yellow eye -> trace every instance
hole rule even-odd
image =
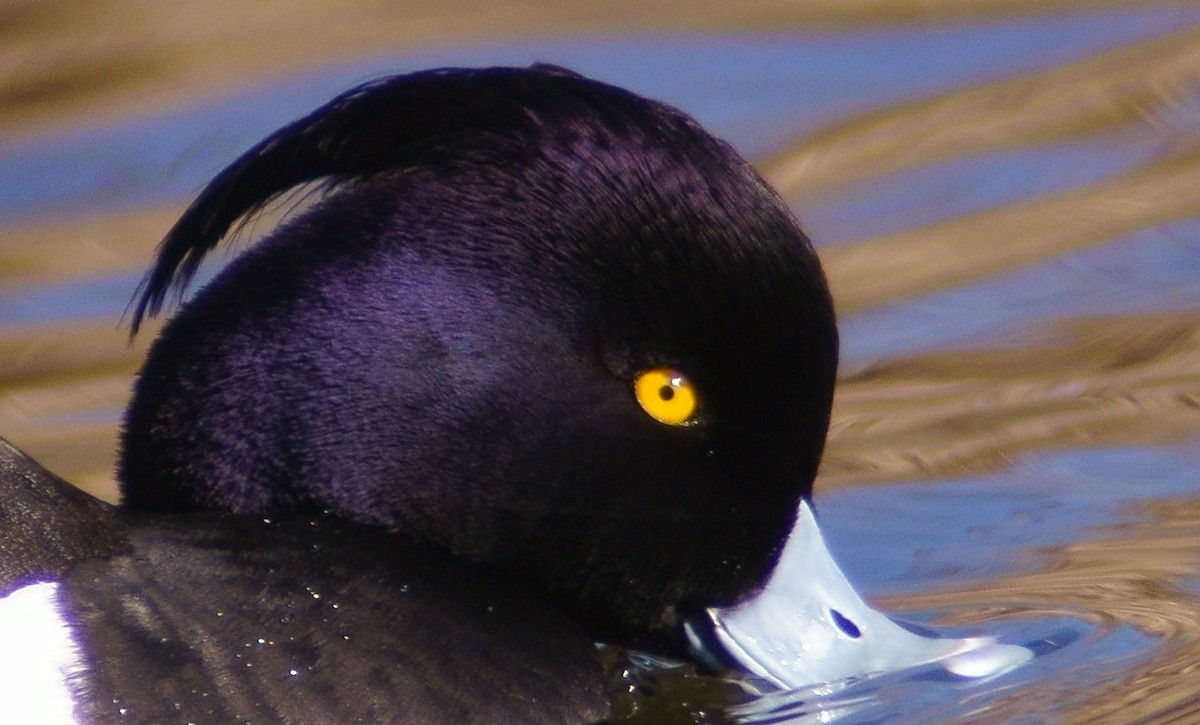
[[[634,385],[635,395],[642,408],[654,419],[667,425],[684,425],[691,421],[697,406],[694,387],[680,372],[665,368],[656,368],[638,375]]]

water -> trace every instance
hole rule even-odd
[[[88,490],[112,496],[111,459],[118,420],[146,339],[128,347],[118,321],[155,243],[187,200],[209,176],[259,137],[353,83],[379,74],[449,64],[556,62],[680,105],[751,157],[794,207],[822,252],[842,317],[845,364],[816,505],[830,545],[850,577],[876,604],[905,618],[960,633],[987,631],[1036,650],[1034,662],[997,678],[964,682],[933,671],[900,672],[805,692],[768,694],[756,682],[723,681],[609,652],[614,682],[632,691],[621,712],[634,722],[900,721],[1125,722],[1200,718],[1194,666],[1200,657],[1200,176],[1200,7],[1130,3],[1065,10],[1016,4],[994,17],[968,4],[954,22],[803,8],[766,21],[715,7],[605,21],[606,32],[585,32],[589,21],[534,11],[525,21],[478,12],[443,22],[355,17],[365,42],[309,6],[309,34],[247,42],[239,26],[268,20],[212,11],[202,19],[146,18],[150,46],[135,45],[112,20],[89,24],[31,21],[8,29],[10,47],[31,53],[0,89],[0,278],[0,432]],[[44,64],[29,47],[75,49]],[[53,80],[87,77],[78,87]]]

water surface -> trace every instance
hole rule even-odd
[[[0,222],[0,432],[84,488],[112,497],[111,462],[119,418],[146,339],[127,347],[120,317],[158,238],[206,178],[260,137],[355,82],[387,73],[448,64],[556,62],[680,105],[751,157],[795,209],[822,252],[841,314],[845,363],[816,504],[832,548],[850,575],[878,604],[909,619],[957,631],[989,631],[1040,653],[1031,664],[989,681],[957,681],[932,671],[895,673],[808,692],[756,696],[750,683],[719,682],[670,669],[630,670],[641,695],[625,704],[634,721],[971,721],[1187,721],[1200,713],[1193,663],[1200,660],[1200,53],[1200,7],[1116,2],[1102,5],[958,3],[950,21],[902,3],[837,11],[801,4],[776,16],[699,4],[684,12],[631,10],[622,22],[532,8],[524,26],[506,12],[463,6],[461,25],[414,19],[410,29],[354,4],[364,43],[314,3],[295,22],[315,28],[299,42],[279,33],[250,44],[236,12],[175,20],[150,16],[136,34],[101,19],[66,21],[46,9],[7,30],[11,47],[30,53],[0,84]],[[122,0],[93,3],[118,18]],[[36,53],[74,47],[47,64]]]

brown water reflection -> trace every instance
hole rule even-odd
[[[76,123],[81,111],[96,119],[117,118],[184,97],[201,98],[271,76],[381,52],[494,40],[621,33],[757,31],[776,32],[806,28],[954,22],[973,18],[1046,13],[1110,6],[1173,6],[1185,3],[1059,0],[839,0],[763,0],[738,4],[715,0],[673,0],[651,3],[627,0],[598,4],[575,0],[524,0],[500,3],[460,0],[398,4],[377,0],[307,0],[302,5],[286,0],[262,0],[251,5],[235,0],[216,0],[179,7],[126,0],[79,0],[73,1],[7,0],[0,5],[0,44],[5,62],[0,65],[0,126],[26,131]]]
[[[967,475],[996,468],[1022,453],[1037,448],[1120,443],[1153,445],[1195,436],[1200,422],[1200,315],[1187,311],[1155,315],[1080,319],[1030,331],[1019,347],[973,351],[949,351],[880,362],[842,381],[836,397],[834,431],[821,474],[825,487],[874,481]]]
[[[1181,3],[1177,27],[1079,58],[885,103],[866,99],[854,110],[792,134],[758,165],[810,225],[814,238],[841,238],[821,251],[842,314],[885,310],[938,290],[962,288],[1037,265],[1069,264],[1081,250],[1134,243],[1135,235],[1200,217],[1200,18],[1193,3]],[[260,87],[292,73],[385,51],[499,40],[627,33],[753,31],[778,39],[798,30],[840,27],[925,29],[982,18],[1034,18],[1072,9],[1082,18],[1114,8],[1171,8],[1172,3],[1098,3],[994,1],[696,2],[594,4],[563,2],[482,3],[468,0],[399,9],[382,2],[232,3],[155,7],[125,0],[69,3],[0,3],[0,151],[82,125],[123,122],[163,108],[215,98],[234,89]],[[818,490],[890,481],[947,478],[1000,469],[1033,450],[1112,445],[1154,445],[1200,437],[1200,277],[1187,298],[1078,316],[1048,305],[986,341],[879,355],[852,368],[839,386],[833,430]],[[1115,722],[1199,719],[1200,601],[1200,502],[1189,497],[1139,503],[1139,520],[1091,533],[1086,540],[1046,550],[1046,569],[949,591],[891,598],[888,607],[946,611],[948,621],[968,624],[1051,611],[1137,629],[1163,638],[1150,661],[1136,660],[1082,691],[1064,677],[1022,689],[972,721],[1000,721],[1033,713],[1040,719]],[[112,316],[95,319],[86,307],[64,321],[16,324],[0,319],[0,433],[79,485],[112,498],[111,465],[120,411],[153,327],[130,346]],[[861,219],[826,213],[863,185],[903,186],[909,170],[1084,142],[1125,164],[1111,173],[951,215],[897,211],[889,232],[862,232]],[[0,293],[138,272],[186,199],[167,206],[149,203],[102,212],[67,210],[0,221]],[[1155,288],[1138,295],[1153,302]]]
[[[1010,617],[1028,617],[1033,613],[1068,614],[1108,629],[1127,623],[1162,640],[1152,660],[1130,656],[1130,663],[1105,677],[1064,672],[989,704],[988,712],[972,722],[1007,722],[1017,720],[1105,723],[1154,722],[1195,723],[1200,715],[1200,696],[1195,685],[1200,674],[1197,639],[1200,634],[1199,599],[1195,587],[1197,566],[1200,561],[1200,498],[1150,502],[1137,507],[1146,520],[1107,527],[1099,538],[1043,551],[1048,563],[1044,570],[998,580],[966,590],[888,598],[885,604],[900,609],[927,609],[954,612],[942,621],[957,624],[980,624]]]

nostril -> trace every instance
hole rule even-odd
[[[861,637],[861,630],[854,622],[838,611],[830,608],[829,612],[834,624],[845,634],[853,639],[857,639]]]

